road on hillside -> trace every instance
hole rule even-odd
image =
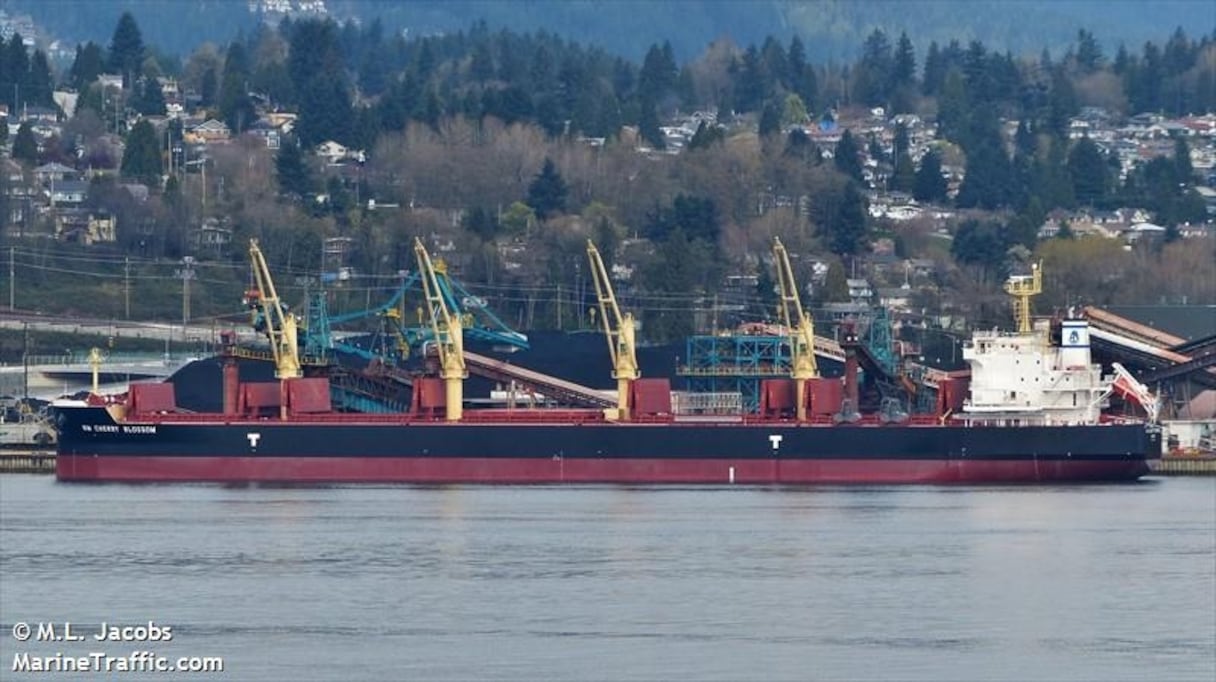
[[[246,325],[221,325],[209,326],[124,321],[54,316],[25,311],[0,312],[0,329],[54,332],[162,340],[177,343],[218,343],[220,330],[235,329],[242,340],[255,338],[256,333]]]

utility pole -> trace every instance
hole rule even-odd
[[[583,291],[582,284],[580,263],[576,259],[575,263],[576,285],[574,293],[578,324],[577,325],[580,330],[584,328],[583,324],[584,320],[583,314],[584,308]]]
[[[10,287],[9,306],[10,312],[15,311],[15,260],[14,258],[15,248],[11,246],[9,250],[10,260]]]
[[[401,297],[399,305],[399,324],[404,327],[406,319],[406,304],[405,295],[406,279],[408,275],[408,271],[404,269],[401,269],[397,272],[399,280],[399,289]]]
[[[124,303],[125,319],[130,320],[130,265],[129,256],[124,257]]]
[[[29,397],[29,322],[23,322],[23,396],[27,401]]]
[[[182,304],[182,321],[183,341],[186,337],[186,327],[190,318],[190,282],[195,276],[194,265],[195,267],[195,259],[191,256],[184,256],[181,261],[181,267],[176,271],[175,275],[183,281],[182,292],[183,297]]]

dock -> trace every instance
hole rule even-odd
[[[1152,473],[1160,475],[1216,476],[1216,455],[1166,457],[1151,461]]]
[[[0,451],[0,473],[33,473],[54,474],[56,457],[54,449],[6,449]]]

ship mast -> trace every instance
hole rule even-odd
[[[87,358],[91,369],[92,389],[92,395],[99,395],[99,375],[100,367],[103,361],[103,354],[100,348],[94,347],[90,350]]]
[[[1027,334],[1032,331],[1031,316],[1031,297],[1039,294],[1042,290],[1042,269],[1040,264],[1036,263],[1031,265],[1032,275],[1013,275],[1004,283],[1004,290],[1013,297],[1014,317],[1018,327],[1018,333]]]
[[[640,376],[636,354],[634,318],[631,313],[621,313],[606,269],[594,241],[588,240],[587,250],[599,308],[599,314],[610,352],[613,369],[612,375],[618,383],[617,417],[626,422],[630,417],[629,399],[632,382]]]
[[[801,304],[797,286],[786,250],[779,238],[774,238],[773,250],[774,264],[777,271],[781,302],[780,309],[783,324],[789,340],[791,356],[791,375],[796,385],[796,419],[803,422],[806,418],[806,403],[805,399],[806,381],[819,376],[814,351],[814,332],[812,320]],[[796,327],[793,318],[797,316]]]
[[[415,239],[415,253],[423,285],[432,332],[440,363],[440,374],[445,383],[445,412],[447,421],[458,421],[462,418],[463,380],[468,376],[463,351],[463,328],[459,315],[454,315],[442,294],[437,275],[437,270],[420,238]]]

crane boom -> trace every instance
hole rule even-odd
[[[636,353],[634,318],[631,313],[621,314],[606,268],[593,241],[588,240],[587,251],[596,292],[601,321],[608,345],[613,366],[613,377],[618,381],[618,418],[627,421],[630,416],[629,396],[632,382],[640,376]]]
[[[815,345],[813,322],[801,304],[797,286],[787,252],[779,238],[774,238],[773,251],[774,265],[777,271],[781,304],[780,308],[783,324],[789,339],[791,356],[791,376],[796,382],[796,417],[800,422],[806,419],[805,381],[819,376],[814,350]]]
[[[1144,409],[1150,423],[1158,423],[1161,410],[1161,398],[1133,376],[1121,363],[1115,362],[1111,364],[1116,378],[1108,390],[1107,395],[1113,392],[1117,393],[1138,403]]]
[[[260,309],[263,318],[264,332],[268,337],[276,369],[276,377],[280,379],[298,378],[302,376],[297,337],[298,320],[282,303],[278,296],[266,261],[259,247],[256,239],[251,239],[249,252],[257,289],[253,294],[257,299],[250,302]]]
[[[463,329],[460,316],[452,313],[440,287],[435,266],[420,238],[415,239],[415,252],[427,305],[430,324],[440,363],[440,374],[445,383],[445,412],[447,421],[459,421],[462,417],[463,381],[467,376],[463,348]]]

